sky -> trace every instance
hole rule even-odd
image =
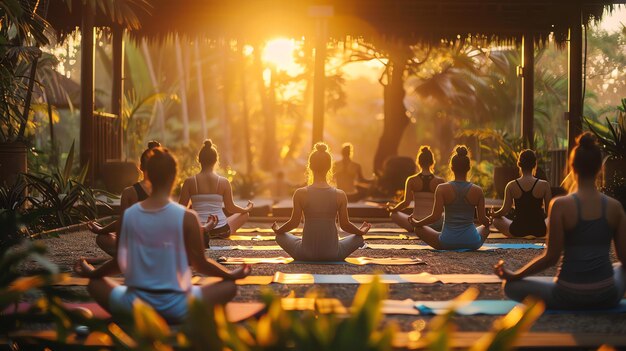
[[[611,14],[605,15],[600,25],[600,27],[608,31],[609,32],[613,32],[621,30],[622,26],[626,25],[626,6],[622,6]]]

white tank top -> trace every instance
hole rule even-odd
[[[120,268],[125,277],[125,286],[151,291],[188,292],[191,287],[191,272],[185,247],[183,229],[183,221],[186,209],[177,203],[171,202],[161,208],[153,210],[145,210],[140,203],[136,203],[124,212],[122,226],[119,239],[119,247],[117,259]]]
[[[196,194],[191,196],[192,209],[197,213],[200,220],[203,224],[206,222],[209,215],[216,215],[218,219],[218,223],[216,224],[216,228],[224,227],[227,223],[227,218],[223,210],[224,203],[222,195],[213,193],[211,194],[198,194],[197,178],[194,175],[194,179],[196,187]],[[220,178],[218,175],[217,183],[215,188],[217,188],[219,184]]]

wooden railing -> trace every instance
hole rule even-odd
[[[115,159],[121,159],[122,155],[122,139],[120,121],[117,115],[109,113],[94,111],[93,136],[94,153],[91,160],[94,178],[99,180],[102,165],[108,160]]]

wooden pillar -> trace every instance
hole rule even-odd
[[[582,133],[582,115],[583,111],[582,80],[582,67],[583,63],[582,48],[582,24],[580,7],[571,12],[571,24],[569,30],[568,53],[568,146],[569,151],[575,146],[575,138]]]
[[[317,34],[315,44],[315,55],[313,85],[313,115],[312,138],[312,142],[313,146],[317,142],[323,141],[325,105],[325,70],[326,48],[327,43],[325,34],[326,30],[326,21],[323,19],[317,19]]]
[[[522,138],[529,148],[534,148],[534,39],[531,33],[523,36],[522,43],[522,117],[521,124]]]
[[[325,99],[325,69],[326,49],[328,34],[328,19],[334,15],[334,6],[324,5],[309,6],[308,12],[310,17],[314,18],[316,27],[315,42],[315,55],[313,85],[313,113],[312,142],[313,146],[317,142],[323,141],[324,127]]]
[[[80,163],[81,167],[89,165],[87,177],[87,182],[93,182],[93,177],[94,173],[91,165],[94,148],[93,141],[94,137],[93,133],[94,87],[94,54],[95,50],[94,41],[94,10],[90,5],[90,1],[83,5],[81,29],[81,77],[80,110]]]
[[[112,29],[112,85],[111,102],[112,114],[117,115],[117,132],[116,145],[111,145],[112,153],[111,158],[122,159],[124,155],[123,141],[123,125],[122,120],[123,102],[124,80],[124,40],[123,42],[124,31],[123,27],[119,25],[115,25]]]

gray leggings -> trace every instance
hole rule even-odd
[[[588,309],[609,307],[618,303],[623,298],[626,288],[626,273],[621,264],[617,263],[614,266],[614,278],[616,290],[612,290],[582,297],[576,294],[572,294],[559,288],[555,282],[548,281],[537,277],[530,277],[515,281],[505,282],[504,289],[506,296],[513,300],[521,302],[528,296],[533,296],[539,298],[545,302],[547,309],[577,309],[584,308]]]
[[[349,235],[338,242],[338,248],[337,252],[330,252],[327,250],[319,250],[315,253],[314,250],[306,250],[302,244],[302,238],[288,233],[275,235],[277,244],[293,258],[296,260],[305,261],[342,261],[352,253],[364,244],[363,236],[357,235]]]

